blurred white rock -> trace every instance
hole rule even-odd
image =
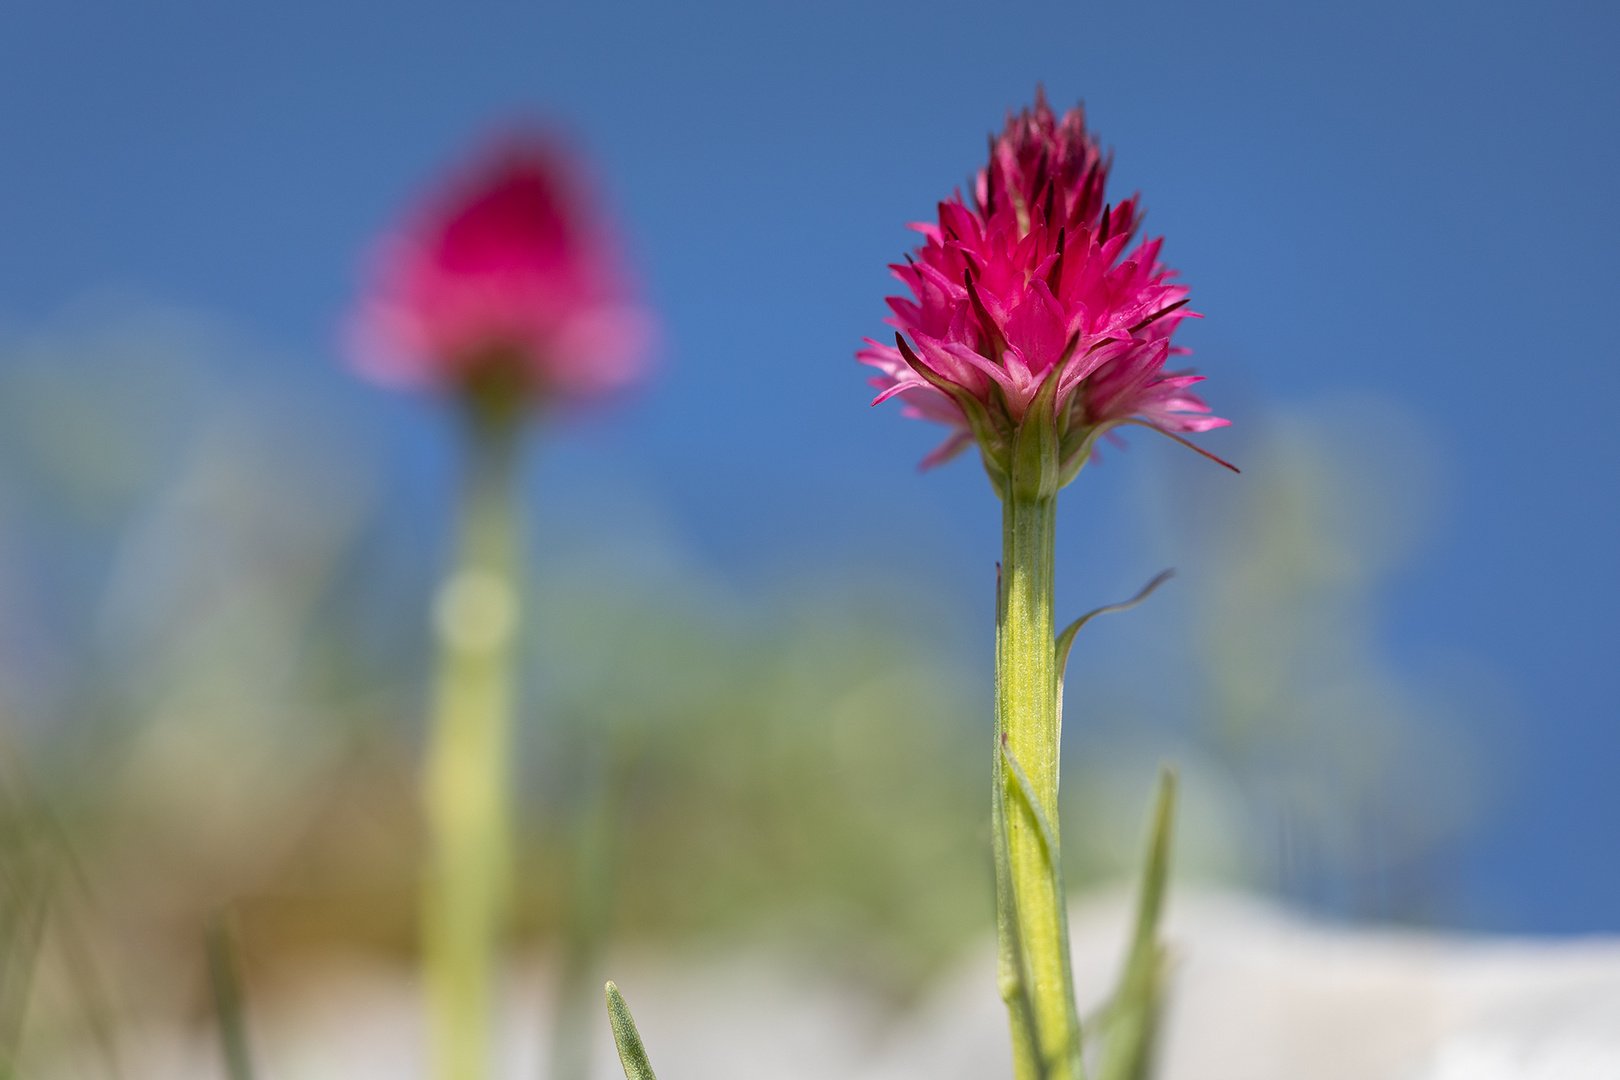
[[[1183,890],[1172,901],[1166,929],[1176,964],[1159,1073],[1161,1080],[1591,1080],[1620,1078],[1620,938],[1547,939],[1499,938],[1324,925],[1250,896]],[[767,1075],[774,1080],[997,1080],[1010,1076],[1005,1020],[993,986],[993,944],[986,940],[912,1010],[897,1015],[874,995],[796,962],[765,954],[616,957],[610,967],[637,1019],[654,1065],[663,1080],[720,1080]],[[357,966],[335,967],[260,1008],[251,1019],[263,1080],[412,1080],[425,1072],[418,989],[407,970]],[[549,1012],[549,965],[536,962],[511,977],[500,1022],[500,1075],[515,1080],[543,1080]],[[1113,979],[1126,933],[1130,897],[1123,891],[1088,896],[1073,906],[1071,932],[1080,1000],[1097,1003]],[[130,1042],[126,1077],[217,1078],[221,1071],[208,1040],[150,1033]],[[620,1076],[604,1014],[597,1033],[593,1080],[616,1080]]]

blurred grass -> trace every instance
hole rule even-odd
[[[536,683],[527,751],[517,766],[521,830],[514,925],[520,941],[554,936],[569,906],[580,859],[579,835],[599,812],[604,785],[614,791],[611,929],[620,938],[701,940],[786,935],[815,956],[838,956],[899,991],[914,986],[989,919],[975,712],[984,697],[903,632],[886,630],[875,598],[868,618],[826,600],[849,601],[846,586],[829,584],[814,601],[785,600],[774,609],[719,614],[699,596],[658,600],[655,583],[626,584],[576,565],[566,580],[549,579],[535,587],[532,673]],[[416,845],[414,766],[406,747],[376,733],[355,742],[348,763],[312,794],[318,807],[274,876],[243,910],[259,949],[283,955],[303,938],[410,949]]]
[[[226,907],[238,915],[249,993],[274,993],[283,975],[336,955],[413,956],[420,847],[417,750],[425,689],[427,598],[443,539],[429,499],[399,503],[363,425],[293,377],[240,379],[242,343],[190,317],[114,307],[0,345],[0,725],[83,874],[73,922],[39,916],[46,875],[11,803],[2,806],[0,1053],[16,1043],[32,940],[57,986],[107,985],[93,1009],[73,990],[37,995],[26,1020],[30,1046],[72,1041],[89,1014],[210,1020],[200,949],[209,919]],[[559,952],[572,912],[591,915],[583,932],[635,948],[771,942],[905,999],[992,926],[988,807],[989,656],[968,655],[967,614],[941,599],[841,566],[748,592],[645,535],[581,529],[559,543],[540,499],[524,646],[528,673],[514,776],[520,811],[513,945]],[[1407,879],[1467,823],[1469,761],[1438,705],[1380,650],[1379,589],[1413,552],[1423,490],[1390,486],[1428,452],[1375,457],[1355,437],[1389,418],[1359,410],[1255,425],[1242,480],[1207,498],[1171,466],[1149,540],[1183,574],[1144,608],[1086,630],[1071,667],[1064,789],[1065,875],[1072,887],[1132,872],[1159,758],[1183,763],[1177,872],[1251,882],[1354,913],[1422,917],[1444,908]],[[78,949],[102,975],[62,980],[63,957]]]
[[[421,834],[416,803],[425,616],[400,596],[424,599],[432,567],[398,559],[363,447],[309,405],[297,384],[234,387],[218,373],[238,345],[179,316],[115,311],[89,315],[10,347],[0,370],[14,418],[0,440],[0,631],[45,661],[5,672],[9,716],[101,887],[118,898],[108,937],[136,942],[123,963],[182,973],[212,911],[235,906],[246,952],[271,969],[340,948],[410,954]],[[513,766],[520,803],[518,889],[511,918],[518,944],[552,942],[570,905],[585,826],[611,773],[622,793],[608,924],[619,938],[672,940],[790,933],[810,953],[847,962],[903,993],[989,920],[978,722],[988,698],[926,622],[952,622],[927,599],[839,573],[751,599],[662,553],[601,553],[613,537],[586,536],[576,550],[543,552],[532,579],[523,750]],[[173,994],[196,996],[192,975],[174,975]]]

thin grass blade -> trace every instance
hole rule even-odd
[[[236,939],[224,916],[220,915],[210,921],[205,934],[205,948],[209,978],[227,1080],[253,1080],[255,1075],[248,1043],[238,949]]]

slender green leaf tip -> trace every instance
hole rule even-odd
[[[1146,963],[1157,941],[1159,924],[1162,916],[1169,871],[1178,784],[1176,769],[1165,764],[1161,769],[1138,906],[1134,950],[1140,963]]]
[[[1097,608],[1079,617],[1058,635],[1055,645],[1058,675],[1060,683],[1075,636],[1084,625],[1097,616],[1122,612],[1141,604],[1163,584],[1175,575],[1174,568],[1163,571],[1157,575],[1133,597],[1126,601]]]
[[[1151,1074],[1161,1013],[1165,974],[1165,949],[1159,934],[1168,881],[1177,790],[1177,773],[1167,765],[1161,769],[1129,954],[1104,1021],[1106,1040],[1098,1071],[1098,1080],[1145,1080]]]
[[[621,993],[612,981],[607,981],[605,988],[606,1002],[611,1026],[621,1064],[627,1080],[656,1080],[634,1021]]]
[[[1129,600],[1095,609],[1081,616],[1062,631],[1055,640],[1056,679],[1057,691],[1057,709],[1060,737],[1063,709],[1063,694],[1067,663],[1077,632],[1096,616],[1116,613],[1131,609],[1146,600],[1165,582],[1175,575],[1174,569],[1166,569],[1156,576],[1141,590]]]

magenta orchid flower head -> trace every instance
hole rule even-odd
[[[369,285],[351,323],[351,354],[358,370],[381,383],[546,402],[588,400],[633,383],[642,372],[653,325],[651,316],[635,299],[610,229],[598,213],[582,165],[553,138],[526,133],[507,137],[427,199],[377,247]]]
[[[1110,207],[1103,200],[1110,160],[1087,131],[1081,106],[1057,118],[1038,88],[1034,108],[1009,116],[1004,131],[991,141],[989,163],[978,174],[971,206],[958,195],[938,204],[938,222],[912,224],[925,243],[892,271],[913,295],[889,298],[894,345],[869,340],[856,357],[879,371],[870,381],[880,392],[873,405],[896,396],[905,403],[904,414],[945,424],[953,433],[922,462],[923,469],[944,463],[976,441],[993,483],[1004,498],[1010,485],[1029,495],[1049,495],[1073,479],[1101,436],[1124,423],[1147,426],[1175,438],[1225,425],[1190,388],[1201,376],[1164,369],[1169,358],[1187,353],[1169,340],[1187,312],[1187,290],[1159,260],[1162,239],[1135,240],[1140,218],[1136,196]]]

